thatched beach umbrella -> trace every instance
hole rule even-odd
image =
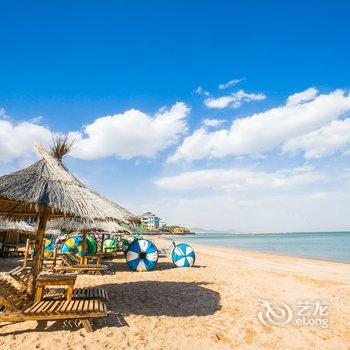
[[[82,232],[83,236],[83,252],[87,245],[86,240],[87,233],[93,231],[103,233],[103,232],[114,233],[122,232],[124,233],[131,234],[132,232],[130,228],[125,225],[122,225],[115,221],[83,221],[78,218],[58,218],[60,219],[55,219],[48,222],[47,228],[53,230],[61,230],[69,233],[74,232]],[[84,256],[82,256],[81,261],[83,264],[84,260]]]
[[[86,221],[88,220],[83,221],[77,218],[57,218],[59,219],[54,219],[48,222],[47,227],[49,229],[56,230],[60,230],[68,232],[79,232],[94,231],[114,233],[117,232],[131,232],[128,227],[119,223],[115,221]]]
[[[59,137],[54,139],[51,148],[51,152],[46,151],[42,146],[35,146],[42,159],[26,168],[8,175],[0,177],[0,215],[7,215],[15,218],[22,217],[29,217],[38,218],[38,227],[36,235],[35,250],[31,276],[28,283],[28,293],[34,294],[36,277],[42,268],[42,260],[43,238],[48,220],[61,217],[77,217],[84,221],[115,221],[121,224],[137,220],[134,216],[125,209],[106,199],[94,191],[88,188],[70,173],[62,162],[62,158],[71,150],[72,143],[68,141],[67,137]]]
[[[13,231],[30,233],[34,233],[35,231],[35,227],[29,224],[22,220],[18,221],[2,218],[0,216],[0,231]]]

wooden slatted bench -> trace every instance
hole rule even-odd
[[[63,301],[58,300],[44,301],[33,303],[26,292],[18,290],[0,275],[0,322],[15,322],[31,320],[42,321],[44,322],[51,321],[75,319],[79,319],[87,332],[91,332],[92,330],[89,318],[99,318],[107,315],[107,308],[104,302],[100,300],[94,299]]]
[[[8,273],[16,282],[20,284],[21,288],[26,290],[27,289],[27,285],[30,274],[30,268],[25,268],[21,266],[19,266],[12,270]]]
[[[103,273],[107,271],[108,269],[108,265],[100,264],[80,264],[77,259],[73,254],[62,254],[62,263],[59,265],[54,267],[55,272],[56,271],[67,271],[88,272],[94,272]]]
[[[101,288],[95,287],[88,287],[86,288],[73,288],[73,295],[72,299],[89,299],[91,298],[103,300],[109,302],[107,291]],[[22,290],[27,290],[27,286],[28,280],[30,273],[30,268],[18,267],[9,272],[9,276],[11,276],[14,280],[20,284]],[[62,288],[49,288],[47,292],[45,293],[43,298],[44,300],[61,299],[66,299],[66,289]]]

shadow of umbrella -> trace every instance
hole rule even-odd
[[[206,283],[182,282],[140,281],[135,282],[116,284],[107,284],[98,286],[107,290],[110,301],[108,309],[113,312],[125,316],[134,315],[157,316],[162,316],[162,315],[175,317],[198,316],[204,316],[211,315],[221,309],[219,293],[205,287]]]

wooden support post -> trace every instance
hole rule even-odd
[[[35,244],[33,262],[30,275],[28,280],[28,284],[27,293],[34,297],[36,284],[36,279],[38,275],[42,270],[43,258],[43,250],[44,246],[43,243],[46,226],[48,218],[48,212],[46,211],[42,212],[39,218],[39,223],[35,239]]]
[[[87,333],[89,333],[93,331],[93,330],[90,323],[89,319],[81,319],[81,322],[83,326]]]
[[[27,238],[26,243],[25,251],[24,255],[23,268],[26,268],[27,267],[27,263],[29,251],[30,245],[30,240],[31,239]]]
[[[87,232],[85,229],[82,233],[83,233],[83,241],[82,245],[83,249],[82,250],[82,254],[80,259],[80,263],[82,264],[86,264],[86,262],[87,258],[84,256],[84,252],[87,246],[86,240]]]
[[[104,240],[105,235],[103,232],[101,235],[100,248],[100,252],[103,252],[103,245],[105,238]]]
[[[55,245],[53,253],[53,264],[52,269],[54,273],[55,269],[57,261],[57,248]]]

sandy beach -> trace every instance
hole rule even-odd
[[[121,255],[113,261],[115,274],[101,276],[79,275],[76,286],[101,286],[108,291],[110,299],[108,306],[110,313],[105,322],[93,323],[94,333],[86,333],[83,328],[66,325],[59,322],[53,323],[44,331],[35,331],[36,322],[25,322],[14,324],[0,324],[0,349],[7,349],[159,349],[346,349],[350,349],[350,264],[284,256],[225,248],[194,245],[197,256],[195,267],[184,269],[173,269],[169,258],[160,258],[156,270],[150,272],[134,273],[129,271]],[[256,316],[261,308],[258,299],[287,303],[296,314],[298,301],[310,301],[313,305],[317,300],[328,304],[328,328],[318,325],[295,324],[294,320],[283,326],[262,324]],[[18,264],[15,259],[0,259],[0,270],[2,275]],[[170,242],[155,238],[159,247],[166,247]]]

